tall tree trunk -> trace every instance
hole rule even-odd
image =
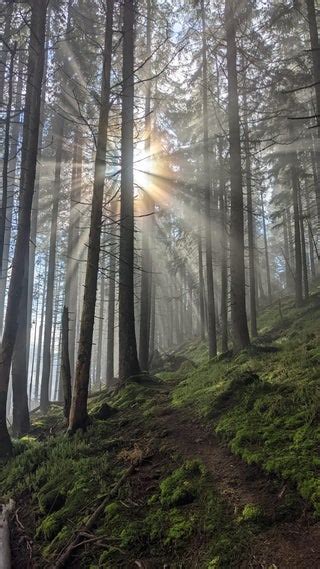
[[[7,48],[10,38],[10,34],[11,24],[13,12],[13,2],[7,3],[7,6],[5,14],[5,23],[3,37],[2,48],[0,58],[1,56],[0,77],[0,112],[5,108],[4,99],[4,91],[6,70],[8,50]]]
[[[21,436],[27,434],[30,428],[30,422],[28,404],[28,375],[29,353],[29,343],[30,337],[27,337],[28,299],[28,281],[29,259],[29,250],[30,244],[28,241],[28,250],[22,285],[22,292],[19,310],[19,322],[13,354],[12,365],[12,392],[13,414],[13,431],[16,436]],[[23,177],[28,166],[22,162],[21,167],[21,173]],[[31,229],[30,240],[32,240],[32,231]]]
[[[203,265],[202,237],[202,229],[199,223],[197,240],[198,248],[198,262],[199,284],[199,305],[200,327],[200,336],[202,341],[206,340],[205,339],[205,313],[204,290]],[[200,207],[199,209],[199,217],[202,213]]]
[[[140,371],[137,354],[134,308],[134,201],[133,168],[134,88],[134,33],[135,7],[132,0],[124,0],[123,25],[123,76],[122,109],[121,154],[122,165],[121,172],[120,232],[119,279],[119,380],[124,381],[132,375],[137,375]]]
[[[244,98],[245,109],[244,124],[244,136],[245,158],[245,171],[247,195],[247,212],[248,234],[249,264],[249,279],[250,301],[250,321],[251,335],[254,339],[257,335],[257,317],[256,294],[255,256],[255,229],[253,205],[252,192],[252,185],[251,162],[249,132],[247,115],[248,111],[246,98],[246,92]]]
[[[63,148],[64,118],[58,116],[55,135],[56,139],[55,173],[52,196],[51,228],[50,233],[48,272],[47,288],[46,295],[46,305],[44,331],[43,352],[43,364],[41,384],[40,407],[43,413],[47,412],[49,404],[49,391],[51,360],[51,347],[53,314],[54,292],[54,286],[56,262],[57,227],[58,219],[58,215],[61,181],[61,167]]]
[[[295,294],[296,304],[298,307],[302,305],[303,301],[302,280],[302,264],[301,241],[300,225],[299,206],[299,197],[298,174],[296,164],[297,157],[294,151],[291,155],[291,171],[292,193],[293,202],[294,222],[294,243],[295,265]]]
[[[105,287],[105,281],[103,275],[101,275],[100,286],[100,305],[99,316],[98,337],[97,354],[96,377],[99,384],[99,388],[101,391],[102,379],[101,375],[102,365],[102,353],[103,335],[104,327],[103,325],[104,321]]]
[[[48,258],[46,256],[45,263],[44,273],[45,277],[42,292],[42,299],[41,316],[39,332],[38,338],[37,353],[36,371],[35,384],[35,392],[34,396],[36,401],[40,400],[39,399],[40,387],[40,374],[42,357],[43,337],[43,332],[45,312],[45,293],[47,285]]]
[[[116,228],[115,217],[116,213],[115,208],[115,202],[111,202],[111,222],[114,228],[111,230],[111,234],[109,272],[108,301],[108,310],[107,333],[107,351],[106,374],[107,385],[111,383],[114,377],[114,348],[115,326],[115,301],[116,279]]]
[[[231,286],[231,314],[233,347],[236,352],[250,345],[246,311],[245,286],[244,244],[243,188],[242,183],[241,154],[238,88],[236,34],[234,8],[235,4],[234,0],[225,0],[225,23],[227,42],[228,101],[228,110],[229,132],[231,177],[231,217],[230,240]]]
[[[40,110],[40,125],[38,145],[38,158],[37,156],[38,165],[36,175],[34,195],[31,219],[31,226],[29,248],[29,263],[28,272],[25,276],[26,281],[23,285],[28,287],[28,299],[26,308],[27,312],[26,347],[28,360],[30,345],[30,338],[32,322],[32,312],[33,298],[34,278],[35,262],[37,243],[37,237],[38,215],[40,190],[41,168],[42,148],[44,132],[45,110],[46,89],[43,85]],[[46,79],[48,65],[50,29],[52,7],[49,1],[46,20],[46,40],[45,47],[44,78]]]
[[[54,376],[55,374],[58,375],[59,366],[58,368],[57,363],[59,356],[56,352],[57,326],[59,309],[59,294],[61,282],[61,275],[59,275],[58,281],[54,283],[54,287],[53,292],[54,292],[53,313],[53,323],[51,336],[50,357],[49,389],[49,401],[54,400],[55,387]],[[58,350],[59,350],[60,337],[61,335],[59,330],[59,335]]]
[[[272,301],[271,275],[270,271],[269,252],[267,234],[266,218],[265,214],[264,199],[263,191],[261,188],[261,208],[263,228],[265,259],[266,273],[267,281],[268,301],[270,305]]]
[[[202,95],[203,117],[203,154],[204,176],[204,195],[205,217],[205,242],[206,264],[207,303],[208,331],[208,340],[209,358],[216,356],[217,352],[216,324],[215,313],[215,300],[214,293],[213,270],[212,240],[211,221],[211,199],[210,176],[209,151],[208,114],[208,82],[206,25],[204,0],[201,0],[202,38],[202,71],[203,91]]]
[[[2,193],[0,213],[0,279],[3,279],[3,262],[4,244],[6,224],[8,199],[8,183],[10,148],[10,135],[11,119],[13,95],[13,82],[14,62],[16,50],[16,45],[11,49],[10,58],[10,62],[8,84],[8,98],[5,121],[4,144],[3,164],[2,175]]]
[[[284,246],[285,267],[286,281],[286,286],[288,291],[291,291],[293,287],[293,280],[292,269],[290,261],[290,256],[289,239],[287,221],[287,216],[286,211],[284,211],[283,216],[283,224]]]
[[[12,447],[6,424],[6,402],[13,351],[18,327],[19,308],[22,292],[22,285],[28,248],[32,202],[34,190],[40,118],[41,91],[44,63],[45,30],[47,3],[32,3],[32,9],[30,31],[30,40],[24,123],[22,153],[21,163],[26,165],[25,173],[21,178],[23,184],[20,194],[20,206],[17,237],[15,247],[9,289],[5,323],[0,353],[0,457],[11,455]]]
[[[316,274],[315,259],[314,240],[312,227],[311,220],[311,214],[310,216],[311,208],[310,199],[309,195],[308,188],[306,188],[305,191],[307,211],[308,233],[309,254],[310,262],[310,266],[312,278],[315,278]]]
[[[34,376],[36,357],[37,334],[38,332],[39,310],[39,304],[40,296],[41,295],[37,294],[37,299],[36,303],[35,316],[34,328],[32,354],[31,362],[30,379],[28,390],[30,405],[31,407],[34,384],[33,380]]]
[[[69,354],[69,318],[68,309],[65,305],[63,309],[62,322],[62,330],[61,347],[62,351],[61,360],[61,378],[60,380],[62,384],[63,390],[64,416],[68,422],[69,417],[71,401],[71,372]]]
[[[290,207],[286,209],[287,228],[288,232],[289,255],[290,266],[294,269],[295,265],[294,240],[292,226],[292,221],[291,216]],[[295,278],[294,275],[294,270],[292,273],[293,280],[292,281],[292,290],[294,290],[294,282]]]
[[[27,287],[23,286],[22,296],[20,301],[19,324],[14,348],[12,364],[12,392],[13,414],[13,432],[15,436],[19,437],[28,433],[30,428],[30,422],[28,404],[28,367],[26,345],[26,325],[27,313],[26,309],[27,299]],[[25,270],[27,271],[28,267],[27,261]]]
[[[79,208],[79,204],[81,200],[82,176],[82,139],[80,129],[76,128],[74,135],[71,188],[69,225],[67,251],[67,261],[65,291],[65,303],[68,309],[70,326],[69,335],[69,355],[70,361],[71,377],[74,377],[75,357],[76,329],[77,323],[77,300],[79,273],[79,227],[80,221]]]
[[[320,58],[319,49],[320,47],[318,30],[315,5],[315,0],[306,0],[307,7],[308,21],[310,40],[312,55],[313,71],[314,75],[315,89],[317,105],[317,112],[320,116],[320,84],[319,86],[320,78]]]
[[[150,349],[151,359],[155,349],[155,333],[156,311],[156,284],[154,279],[153,278],[152,285],[151,307],[151,313],[150,334]],[[172,332],[172,328],[171,326],[171,330]]]
[[[303,209],[301,193],[301,188],[299,185],[298,190],[299,214],[300,227],[301,237],[301,248],[302,260],[303,276],[304,298],[308,300],[309,294],[308,270],[307,256],[306,247],[305,233],[304,224]]]
[[[107,138],[110,103],[110,84],[111,74],[113,16],[114,0],[109,0],[107,4],[107,12],[105,32],[103,68],[101,82],[101,95],[95,164],[89,239],[85,281],[85,288],[81,319],[79,345],[69,423],[69,431],[73,432],[78,429],[85,429],[88,421],[87,402],[89,385],[95,310],[97,289],[97,282],[99,263],[104,186],[106,167],[106,158]]]
[[[313,73],[315,88],[317,121],[318,129],[318,138],[320,138],[320,47],[316,15],[315,0],[306,0],[308,21],[312,57]],[[318,183],[315,187],[317,195],[317,203],[320,203],[320,189]],[[318,171],[320,171],[320,154],[319,149],[316,152]],[[320,210],[318,207],[318,216],[320,216]]]
[[[11,177],[11,181],[8,188],[7,206],[6,221],[4,239],[4,246],[2,260],[2,279],[0,279],[0,331],[2,331],[4,317],[5,299],[9,261],[11,234],[11,230],[13,210],[16,176],[16,171],[19,142],[19,137],[21,129],[20,117],[21,111],[23,79],[23,68],[24,68],[22,55],[20,54],[19,58],[18,75],[16,90],[15,109],[20,111],[19,115],[17,115],[11,130],[11,136],[12,140],[10,148],[10,156],[9,169]]]
[[[228,243],[227,220],[226,190],[224,165],[223,158],[222,137],[220,136],[218,141],[219,163],[219,199],[220,221],[220,239],[221,261],[221,305],[220,309],[221,323],[221,348],[222,352],[228,351]]]
[[[152,266],[150,246],[150,237],[152,233],[152,216],[149,215],[154,208],[146,187],[142,198],[145,205],[145,214],[147,215],[142,222],[142,263],[141,286],[140,311],[139,358],[141,369],[147,371],[149,366],[150,319],[151,313]],[[150,157],[151,145],[151,82],[150,78],[151,72],[151,25],[152,21],[151,6],[151,0],[147,0],[147,8],[146,21],[147,25],[146,36],[146,57],[147,61],[146,68],[146,75],[147,79],[146,88],[145,111],[145,151],[147,156]]]

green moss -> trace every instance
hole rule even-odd
[[[112,502],[106,506],[104,511],[106,519],[107,520],[111,520],[116,517],[119,513],[120,509],[121,509],[119,504],[116,502]]]
[[[141,539],[142,531],[142,525],[138,522],[133,522],[127,521],[126,525],[120,533],[120,547],[123,548],[128,549],[137,544],[137,540]]]
[[[36,535],[37,538],[42,537],[47,541],[51,541],[57,534],[61,528],[63,524],[61,517],[57,513],[53,513],[44,518],[37,530]]]
[[[291,298],[281,300],[282,319],[279,312],[279,306],[276,302],[260,316],[259,321],[264,340],[272,341],[274,345],[265,347],[259,343],[252,349],[242,352],[230,360],[220,360],[210,364],[203,362],[173,389],[172,406],[188,407],[210,423],[219,435],[227,441],[233,451],[249,463],[257,464],[265,469],[293,482],[298,488],[302,496],[312,503],[316,511],[320,513],[320,496],[318,478],[319,467],[318,452],[320,441],[319,419],[320,415],[320,325],[320,297],[318,293],[311,297],[309,304],[297,310]],[[186,356],[191,358],[192,351],[189,347]]]
[[[39,508],[42,513],[47,513],[55,511],[60,509],[65,503],[66,497],[57,487],[46,492],[43,492],[38,495]]]
[[[180,512],[176,510],[172,510],[170,517],[170,523],[165,540],[165,544],[169,544],[184,541],[189,538],[194,530],[195,526],[195,517],[191,515],[188,519]]]
[[[203,475],[203,467],[199,461],[187,461],[183,466],[174,471],[170,476],[161,482],[160,487],[160,500],[161,504],[167,507],[171,507],[191,503],[197,496],[199,489],[199,480]]]
[[[127,409],[131,407],[135,407],[139,405],[143,405],[148,398],[154,393],[154,391],[142,384],[142,385],[137,382],[130,382],[113,397],[112,402],[115,407],[119,409]]]
[[[264,514],[263,510],[260,505],[252,504],[246,504],[242,510],[242,511],[238,519],[240,521],[249,522],[253,522],[253,523],[261,521],[264,519]]]

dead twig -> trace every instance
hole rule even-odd
[[[119,479],[108,495],[104,498],[85,524],[77,531],[63,551],[62,551],[53,567],[55,569],[60,569],[66,566],[68,560],[75,549],[87,543],[97,539],[95,538],[91,538],[84,541],[81,539],[84,533],[88,535],[106,506],[116,495],[123,482],[133,473],[136,467],[136,463],[130,466]]]

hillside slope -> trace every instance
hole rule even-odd
[[[158,373],[156,378],[135,378],[119,393],[111,397],[105,391],[92,397],[90,403],[92,423],[86,434],[77,434],[72,440],[65,436],[60,406],[53,406],[47,418],[34,414],[32,434],[16,443],[16,457],[2,469],[0,479],[3,498],[15,497],[17,509],[11,523],[15,567],[58,567],[57,560],[70,545],[66,567],[89,568],[140,567],[233,568],[305,568],[320,566],[320,480],[319,476],[320,412],[320,297],[315,293],[306,307],[296,310],[291,298],[274,305],[263,314],[260,320],[260,340],[252,349],[233,358],[229,354],[208,364],[205,346],[200,343],[188,344],[164,363],[167,369]],[[99,513],[92,524],[89,519],[95,511]]]

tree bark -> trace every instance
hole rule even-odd
[[[250,301],[250,325],[252,338],[257,337],[257,316],[256,293],[255,257],[255,229],[253,205],[252,190],[251,158],[250,151],[250,144],[248,124],[247,116],[248,110],[246,102],[246,92],[244,96],[245,106],[244,129],[245,164],[246,187],[247,191],[247,213],[248,235],[249,265],[249,279]]]
[[[116,238],[116,230],[115,217],[116,213],[115,208],[115,202],[112,202],[110,216],[111,214],[111,222],[114,226],[113,231],[111,231],[110,255],[109,270],[108,302],[107,342],[107,352],[106,375],[107,385],[111,383],[114,377],[114,348],[115,326],[115,301],[116,279],[116,249],[117,249],[115,240]]]
[[[8,51],[7,46],[9,42],[12,17],[13,13],[13,2],[7,2],[7,5],[5,17],[5,23],[3,37],[4,40],[2,44],[3,46],[1,55],[0,78],[0,109],[2,112],[2,108],[4,108],[4,91],[6,68]]]
[[[290,256],[289,239],[287,221],[287,214],[286,209],[283,214],[283,226],[284,246],[285,266],[286,282],[286,286],[289,293],[293,288],[293,278],[292,269],[290,261]]]
[[[23,286],[20,303],[19,324],[14,348],[12,364],[12,391],[13,413],[13,432],[15,436],[19,437],[28,433],[30,429],[30,422],[28,404],[28,367],[26,345],[26,337],[27,315],[26,307],[27,303],[27,287]],[[28,261],[26,260],[25,272],[28,270]]]
[[[27,322],[26,341],[27,359],[29,358],[30,340],[32,321],[33,292],[34,286],[34,278],[35,262],[37,241],[38,214],[40,189],[42,148],[44,131],[45,111],[46,90],[43,85],[40,110],[40,125],[38,145],[38,153],[37,160],[38,164],[37,168],[35,184],[34,197],[32,206],[30,239],[29,246],[29,263],[28,272],[25,276],[26,282],[25,284],[28,288],[28,299],[26,308],[27,312]],[[43,75],[46,80],[48,66],[50,30],[52,6],[49,1],[46,20],[46,35],[45,52],[44,71]]]
[[[199,223],[197,240],[198,250],[198,262],[199,284],[199,305],[200,327],[200,336],[202,341],[206,340],[205,339],[205,313],[204,290],[203,265],[202,237],[202,229]],[[200,207],[198,212],[199,216],[203,215]]]
[[[301,188],[299,184],[298,189],[299,215],[300,228],[301,236],[301,254],[302,258],[303,278],[304,298],[307,299],[309,298],[309,290],[308,271],[307,254],[306,249],[305,230],[304,226],[303,209],[301,193]]]
[[[302,280],[302,263],[301,240],[299,212],[299,200],[298,196],[299,192],[298,179],[298,174],[296,164],[297,157],[294,151],[291,155],[291,171],[292,193],[294,217],[294,243],[295,265],[295,296],[296,304],[298,307],[302,305],[303,301]]]
[[[22,285],[29,240],[31,212],[35,178],[40,118],[41,91],[44,63],[45,30],[47,3],[32,4],[29,56],[26,93],[25,113],[21,164],[26,164],[27,168],[21,179],[23,183],[20,193],[20,206],[17,236],[14,253],[5,322],[0,353],[0,457],[11,455],[12,447],[6,424],[6,403],[12,357],[18,326],[19,308],[22,292]]]
[[[272,301],[271,275],[270,270],[269,253],[267,233],[266,218],[265,216],[264,197],[262,188],[260,193],[261,197],[261,210],[262,214],[263,232],[264,241],[265,259],[266,273],[267,281],[268,301],[270,305]]]
[[[65,305],[63,309],[62,322],[62,331],[61,346],[62,351],[61,358],[61,381],[63,389],[63,402],[64,416],[68,422],[70,412],[71,400],[71,372],[69,354],[69,318],[68,309]]]
[[[70,360],[71,376],[74,377],[75,359],[76,329],[77,323],[77,301],[79,270],[79,223],[80,225],[79,205],[81,200],[82,180],[82,161],[83,157],[82,148],[82,139],[80,129],[76,128],[74,135],[74,142],[72,166],[71,192],[70,201],[70,209],[67,252],[67,263],[65,289],[65,303],[68,309],[70,326],[69,335],[69,356]]]
[[[79,344],[69,423],[69,431],[73,432],[79,429],[85,429],[88,421],[87,403],[89,384],[95,311],[101,235],[102,213],[106,164],[106,155],[108,124],[110,105],[110,84],[111,74],[113,16],[114,0],[109,0],[107,4],[107,12],[105,32],[103,69],[101,81],[101,95],[96,154],[95,161],[91,216],[85,282],[85,288],[81,319]]]
[[[131,0],[124,0],[123,25],[123,77],[122,110],[121,151],[122,166],[121,171],[120,233],[119,278],[119,380],[124,381],[131,376],[139,374],[140,370],[138,362],[135,329],[134,302],[134,201],[133,168],[134,88],[134,33],[135,7]]]
[[[156,284],[154,278],[152,283],[151,304],[151,313],[150,334],[150,350],[151,360],[155,349],[155,334],[156,312]]]
[[[41,384],[40,405],[41,411],[46,413],[49,406],[49,392],[51,360],[51,347],[53,314],[54,292],[54,285],[56,265],[56,254],[57,232],[58,215],[61,181],[61,166],[63,150],[63,143],[64,121],[63,117],[58,117],[56,128],[56,145],[55,168],[55,173],[52,196],[52,201],[51,224],[49,250],[48,273],[46,297],[43,350],[43,364]]]
[[[238,90],[237,63],[236,28],[234,10],[235,0],[226,0],[225,7],[225,23],[227,42],[228,101],[228,110],[231,180],[231,217],[230,240],[231,286],[231,315],[233,347],[235,352],[247,347],[250,343],[247,321],[245,295],[244,239],[243,191],[242,182],[241,153]]]
[[[312,60],[314,81],[315,85],[316,105],[317,113],[318,117],[317,121],[319,126],[318,127],[318,135],[320,138],[320,70],[320,54],[319,52],[320,48],[315,6],[315,0],[306,0],[307,10],[310,41],[312,53]]]
[[[102,367],[102,349],[103,339],[104,325],[103,327],[104,321],[104,316],[105,294],[105,280],[103,275],[101,275],[100,284],[100,302],[99,319],[98,334],[97,357],[96,374],[96,378],[99,384],[99,388],[101,391],[102,381],[101,373]]]
[[[2,278],[0,281],[0,332],[2,332],[4,316],[5,300],[7,280],[7,275],[9,263],[12,217],[13,213],[14,197],[16,177],[16,169],[21,125],[17,115],[11,131],[11,136],[12,140],[10,148],[10,152],[9,171],[11,172],[12,180],[8,187],[7,207],[6,220],[4,239],[4,246],[2,260]],[[23,58],[21,54],[19,55],[18,76],[16,90],[15,109],[21,113],[23,78]]]
[[[305,192],[306,200],[307,212],[308,218],[307,216],[308,228],[308,238],[309,250],[310,266],[312,278],[315,278],[316,274],[315,259],[314,240],[310,214],[311,210],[310,198],[309,195],[308,188],[306,188]]]
[[[152,269],[152,261],[150,247],[150,237],[152,234],[152,216],[148,215],[154,208],[146,187],[142,198],[145,206],[143,211],[146,215],[142,222],[142,263],[140,309],[140,324],[139,347],[139,362],[142,370],[148,371],[149,367],[150,322],[151,312]],[[146,36],[146,59],[148,59],[146,66],[146,75],[147,79],[146,88],[145,111],[145,153],[149,158],[151,149],[151,81],[150,77],[151,73],[151,20],[152,16],[151,9],[151,0],[147,0],[147,6],[146,21],[147,25]]]
[[[13,95],[13,82],[14,62],[16,50],[16,44],[11,50],[10,57],[10,61],[8,85],[8,98],[5,121],[4,144],[3,164],[2,175],[2,193],[0,213],[0,279],[4,279],[3,270],[3,264],[4,242],[6,225],[8,198],[8,175],[10,148],[10,135],[11,119]]]
[[[221,305],[220,309],[221,323],[221,348],[222,352],[228,351],[228,243],[227,220],[227,212],[225,180],[225,175],[223,159],[222,137],[220,136],[218,141],[219,163],[219,199],[220,221],[220,239],[221,261]]]
[[[207,303],[208,331],[208,342],[209,358],[215,357],[217,353],[216,322],[215,315],[215,298],[214,293],[213,270],[212,240],[211,221],[211,199],[210,176],[209,151],[208,113],[208,86],[207,55],[206,22],[205,15],[204,0],[201,0],[202,39],[202,71],[203,91],[202,95],[203,125],[203,154],[204,176],[204,195],[205,217],[205,242],[206,264]]]
[[[36,373],[35,382],[35,390],[34,397],[37,402],[39,400],[40,384],[40,375],[41,361],[43,342],[43,331],[45,311],[45,294],[47,282],[48,259],[46,256],[45,263],[44,273],[45,275],[42,293],[42,299],[41,316],[39,332],[38,336],[37,349]]]

